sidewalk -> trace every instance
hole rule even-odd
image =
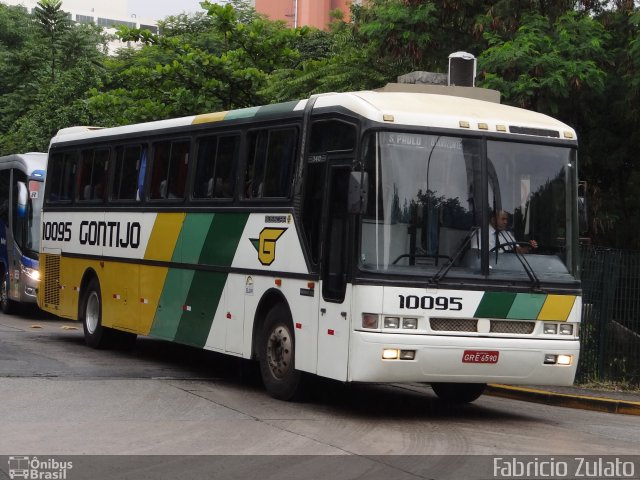
[[[587,389],[576,386],[567,387],[559,386],[513,386],[493,384],[487,386],[485,394],[500,397],[558,406],[603,412],[633,415],[640,415],[640,392],[607,391]]]

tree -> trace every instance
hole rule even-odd
[[[34,10],[34,15],[36,19],[49,41],[50,55],[50,68],[51,80],[55,82],[56,68],[56,61],[60,48],[59,43],[62,36],[70,27],[70,22],[68,16],[62,9],[62,0],[40,0]]]
[[[60,128],[76,123],[86,123],[90,120],[86,113],[86,96],[90,88],[100,86],[105,73],[102,64],[106,49],[105,35],[100,28],[93,25],[79,25],[69,24],[64,28],[44,28],[42,23],[21,7],[7,7],[0,4],[0,111],[3,121],[0,125],[0,154],[46,149],[51,137]],[[55,52],[51,55],[52,31],[55,38]]]

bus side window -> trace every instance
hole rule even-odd
[[[127,146],[121,146],[116,149],[116,163],[114,171],[114,178],[111,197],[114,200],[139,200],[138,189],[138,175],[141,168],[143,151],[144,149],[139,145],[129,145]]]
[[[193,191],[194,198],[232,198],[235,186],[235,166],[237,162],[239,147],[239,135],[230,135],[228,136],[209,136],[198,139],[198,153],[195,181]]]
[[[298,130],[296,127],[268,129],[249,132],[249,156],[245,173],[245,198],[288,198],[290,194],[298,135]]]
[[[109,149],[97,149],[93,150],[86,150],[81,153],[80,167],[77,176],[77,190],[78,200],[82,202],[87,201],[104,201],[105,197],[105,190],[109,153]]]
[[[152,165],[150,199],[183,199],[184,197],[189,156],[190,140],[181,140],[179,141],[167,141],[157,142],[153,144],[153,161]]]
[[[73,152],[58,153],[54,154],[49,166],[49,188],[47,198],[49,202],[69,202],[75,197],[74,193],[75,181],[75,174],[77,166],[78,152],[72,151]]]

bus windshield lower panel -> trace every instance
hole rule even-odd
[[[436,278],[444,272],[448,278],[475,278],[489,276],[496,279],[560,283],[574,281],[573,217],[575,213],[572,200],[575,153],[573,149],[559,146],[521,143],[450,136],[392,132],[371,133],[366,142],[364,164],[369,180],[369,203],[361,221],[360,268],[365,271]],[[482,268],[482,255],[489,258],[488,271]]]

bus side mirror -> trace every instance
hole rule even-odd
[[[348,212],[352,214],[362,214],[366,212],[368,199],[368,172],[356,172],[350,172],[348,195]]]
[[[580,234],[588,232],[589,228],[588,216],[587,205],[587,197],[586,193],[587,189],[587,185],[586,182],[578,182],[578,222],[579,230]]]
[[[17,198],[17,214],[18,218],[25,219],[27,211],[28,195],[28,191],[27,187],[25,183],[20,181],[16,183],[18,191]]]

